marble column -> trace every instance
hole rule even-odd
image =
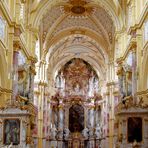
[[[137,80],[136,67],[137,69],[136,60],[136,49],[133,49],[132,54],[132,94],[135,105],[137,102],[136,96],[137,86]]]
[[[101,111],[100,106],[98,106],[96,107],[95,116],[95,123],[96,121],[95,125],[97,126],[97,124],[100,124],[101,118]]]
[[[36,73],[35,70],[35,65],[34,64],[36,63],[32,62],[31,61],[30,71],[29,76],[30,74],[30,81],[29,94],[29,98],[30,102],[32,102],[33,104],[34,100],[33,102],[34,96],[34,78]]]
[[[59,130],[63,130],[64,124],[63,125],[64,118],[64,114],[63,107],[59,106],[59,121],[58,128]]]
[[[122,148],[127,148],[126,143],[127,145],[127,120],[123,119],[122,122]]]
[[[124,96],[124,92],[123,88],[124,88],[123,84],[124,80],[122,67],[120,67],[120,71],[119,69],[117,74],[118,76],[119,86],[120,100],[118,101],[122,101],[122,100]]]
[[[67,106],[65,106],[65,111],[64,115],[65,113],[64,122],[64,130],[65,128],[68,129],[69,127],[69,107]]]
[[[101,131],[101,113],[100,106],[96,104],[95,117],[95,138],[96,142],[95,140],[95,146],[98,148],[100,147],[101,143],[102,134]]]
[[[90,129],[89,136],[92,137],[94,136],[94,108],[93,105],[90,109],[89,114],[90,112],[89,116],[90,124]]]
[[[146,118],[143,120],[144,122],[143,126],[144,124],[143,132],[143,136],[144,140],[143,140],[145,148],[148,146],[148,118]]]
[[[63,135],[64,121],[64,111],[63,107],[64,107],[61,99],[60,102],[60,103],[58,107],[59,109],[59,113],[58,117],[59,115],[58,120],[59,118],[58,125],[58,148],[63,148]]]
[[[19,52],[18,52],[20,47],[19,46],[17,42],[16,44],[14,44],[13,59],[13,77],[12,90],[13,88],[12,102],[11,101],[12,104],[15,103],[16,97],[18,93],[18,58]]]
[[[94,102],[94,98],[93,100],[92,98],[90,107],[89,112],[89,116],[88,120],[90,120],[89,131],[89,147],[94,148],[95,147],[94,134],[94,125],[95,127],[94,122],[95,121],[94,118],[95,117],[94,110],[95,107]]]
[[[39,99],[38,114],[38,148],[42,148],[43,146],[43,114],[44,106],[43,108],[44,103],[44,99],[45,89],[46,83],[44,82],[43,69],[43,60],[40,64],[40,81],[38,85],[40,96],[39,94],[39,98],[38,101]]]
[[[82,134],[85,139],[86,140],[87,140],[89,136],[88,135],[89,133],[88,132],[89,130],[88,129],[89,125],[88,124],[89,117],[88,116],[88,109],[89,108],[85,107],[84,112],[84,128],[82,132]]]

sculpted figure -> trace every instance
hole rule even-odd
[[[67,139],[69,138],[70,130],[67,128],[65,128],[64,133],[64,138]]]
[[[82,130],[82,134],[87,140],[88,136],[88,130],[89,132],[88,128],[85,127],[83,131]]]
[[[54,126],[51,130],[51,137],[52,139],[56,139],[57,131],[56,127]]]
[[[96,138],[99,139],[101,138],[101,128],[99,124],[98,123],[96,127],[95,134]]]

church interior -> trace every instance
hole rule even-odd
[[[0,148],[101,148],[148,148],[148,0],[0,0]]]

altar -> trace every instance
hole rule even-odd
[[[57,89],[55,95],[51,97],[50,102],[50,121],[48,134],[46,139],[47,145],[46,143],[47,148],[49,147],[68,148],[99,148],[98,140],[101,139],[103,131],[102,130],[102,125],[101,110],[102,106],[99,102],[102,98],[98,90],[98,77],[94,70],[89,64],[84,61],[80,59],[73,59],[67,63],[58,73],[55,79],[55,84]]]

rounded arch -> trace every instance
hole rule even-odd
[[[103,70],[100,65],[97,64],[95,60],[91,58],[87,58],[87,61],[95,70],[96,71],[98,76],[102,79],[104,79],[104,70],[106,69]],[[60,60],[59,61],[52,71],[52,74],[51,72],[53,79],[54,77],[54,75],[52,75],[56,73],[56,71],[61,70],[59,69],[63,66],[69,61],[73,58],[77,58],[77,57],[72,55],[73,56],[69,56],[64,58]],[[79,56],[78,58],[79,58],[85,61],[86,59],[84,56]]]
[[[51,41],[50,38],[46,38],[48,39],[46,40],[50,42],[46,42],[44,46],[44,50],[45,48],[48,53],[48,48],[49,50],[51,46],[55,44],[63,38],[70,36],[73,34],[74,34],[74,32],[77,34],[84,34],[84,35],[89,37],[95,41],[95,42],[99,43],[100,49],[104,49],[105,54],[109,53],[108,52],[108,46],[104,40],[100,35],[96,34],[96,32],[91,32],[93,31],[83,28],[80,29],[79,27],[79,30],[75,28],[71,28],[67,29],[63,31],[62,31],[55,36]],[[44,56],[45,58],[45,55]]]
[[[49,57],[50,57],[52,53],[54,53],[58,50],[59,46],[63,46],[64,45],[68,43],[66,42],[70,41],[68,40],[75,37],[76,36],[77,36],[76,34],[71,35],[70,33],[70,35],[66,34],[68,35],[64,37],[59,40],[52,46],[44,52],[43,59],[45,58],[47,63],[48,63]],[[77,37],[81,37],[86,39],[86,42],[88,42],[97,49],[96,52],[97,52],[102,56],[105,61],[105,63],[108,63],[108,56],[109,56],[107,51],[103,49],[100,45],[100,44],[97,43],[97,41],[90,37],[85,34],[83,35],[78,35],[79,36]],[[88,51],[90,50],[91,52],[91,48],[88,46],[84,45],[80,43],[80,45],[74,45],[76,44],[72,45],[64,46],[64,47],[65,51],[67,49],[76,50],[76,48],[77,46],[80,50],[80,46],[82,47],[81,50],[85,48],[85,49],[87,52],[86,48],[89,49]],[[91,53],[94,53],[94,51],[92,50],[93,52]],[[96,54],[97,53],[93,54],[96,55]]]

